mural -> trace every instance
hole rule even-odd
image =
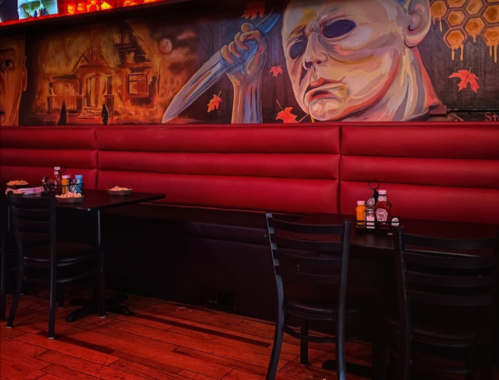
[[[193,11],[184,17],[160,15],[146,19],[129,20],[65,30],[57,33],[0,38],[0,120],[2,126],[15,125],[161,124],[224,123],[288,123],[334,121],[499,120],[499,64],[496,59],[499,40],[499,2],[495,0],[293,0],[270,5],[262,1],[247,3],[227,11],[198,15]]]
[[[90,12],[103,11],[115,8],[127,7],[161,1],[165,2],[170,0],[0,0],[0,23],[9,24],[16,24],[28,21],[32,21],[38,18],[69,16],[77,14]]]
[[[6,38],[0,38],[0,126],[17,126],[19,122],[19,109],[22,93],[27,89],[27,77],[25,49],[25,39],[23,35]]]

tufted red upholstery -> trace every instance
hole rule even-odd
[[[394,214],[408,218],[469,221],[499,224],[499,123],[393,123],[269,125],[238,125],[99,127],[78,128],[60,127],[0,128],[0,175],[2,184],[11,179],[24,179],[37,184],[44,175],[51,175],[53,165],[68,166],[68,173],[84,175],[86,188],[108,188],[116,185],[130,187],[140,191],[163,192],[168,196],[161,202],[166,204],[229,209],[298,213],[337,212],[353,214],[357,199],[366,199],[371,194],[366,182],[377,179],[388,192]]]
[[[292,131],[288,128],[274,125],[262,126],[234,125],[229,127],[225,126],[204,127],[104,128],[96,130],[99,150],[99,167],[98,188],[107,188],[117,185],[144,191],[165,192],[167,196],[163,203],[238,209],[266,210],[296,213],[338,212],[339,127],[314,126],[294,127]]]
[[[353,213],[357,199],[366,199],[373,193],[365,184],[371,180],[378,180],[388,192],[388,198],[393,205],[392,214],[410,218],[455,221],[466,221],[499,224],[499,123],[429,123],[424,122],[411,124],[393,124],[389,126],[377,125],[369,126],[354,124],[347,125],[342,127],[341,164],[340,209],[342,213]]]
[[[83,174],[85,188],[94,189],[96,185],[97,171],[97,148],[95,140],[95,133],[93,128],[39,127],[21,128],[0,128],[0,180],[3,187],[8,180],[26,180],[31,186],[39,185],[44,176],[53,176],[53,166],[67,166],[66,174]]]

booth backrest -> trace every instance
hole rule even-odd
[[[99,165],[98,188],[108,188],[118,185],[132,188],[139,191],[162,192],[167,194],[164,203],[179,205],[189,205],[230,209],[263,210],[292,213],[338,212],[338,185],[340,128],[336,126],[296,126],[292,129],[277,125],[257,126],[233,125],[229,126],[126,128],[119,127],[96,129],[99,152]]]
[[[10,180],[26,180],[30,185],[39,186],[43,177],[48,176],[53,176],[54,166],[63,166],[67,168],[65,173],[73,176],[77,174],[83,175],[85,188],[95,189],[97,176],[97,147],[95,139],[95,130],[90,128],[45,127],[25,127],[21,128],[0,128],[0,173],[1,187],[4,187],[6,182]]]
[[[327,212],[353,214],[357,200],[366,199],[372,194],[367,182],[378,181],[388,192],[389,201],[393,204],[393,214],[407,218],[499,224],[499,123],[467,123],[420,122],[422,123],[358,124],[241,125],[165,126],[52,127],[0,128],[0,176],[2,183],[14,179],[23,179],[33,184],[39,183],[43,176],[50,176],[55,165],[68,166],[67,173],[84,175],[85,189],[104,189],[116,186],[130,187],[137,191],[160,192],[167,194],[162,204],[194,207],[302,214]]]
[[[340,212],[353,214],[357,199],[367,199],[372,193],[366,183],[375,180],[380,182],[382,188],[387,190],[388,200],[393,204],[392,213],[403,217],[418,219],[452,221],[464,221],[482,223],[499,224],[499,123],[432,123],[423,122],[410,125],[399,123],[392,125],[350,125],[342,127],[341,158]]]

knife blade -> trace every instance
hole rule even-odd
[[[251,40],[246,42],[249,48],[247,51],[240,51],[242,56],[237,58],[235,62],[231,64],[224,60],[220,51],[216,52],[190,79],[175,96],[168,107],[163,116],[162,123],[166,123],[177,116],[190,105],[226,73],[231,73],[244,69],[245,64],[250,57],[255,53],[258,48],[258,42]],[[255,27],[262,35],[266,35],[275,25],[281,16],[280,12],[274,8],[270,14]]]

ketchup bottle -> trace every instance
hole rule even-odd
[[[387,200],[387,190],[379,190],[379,195],[378,200],[375,206],[376,217],[377,225],[381,227],[388,227],[390,220],[390,211],[391,207],[390,204]]]
[[[61,185],[61,176],[60,167],[56,166],[55,168],[54,166],[54,177],[52,181],[53,185],[52,188],[54,192],[58,195],[60,195],[62,189],[60,185]]]
[[[60,172],[60,167],[56,166],[55,168],[54,166],[54,176],[53,181],[54,179],[54,184],[57,186],[59,186],[61,181]]]

